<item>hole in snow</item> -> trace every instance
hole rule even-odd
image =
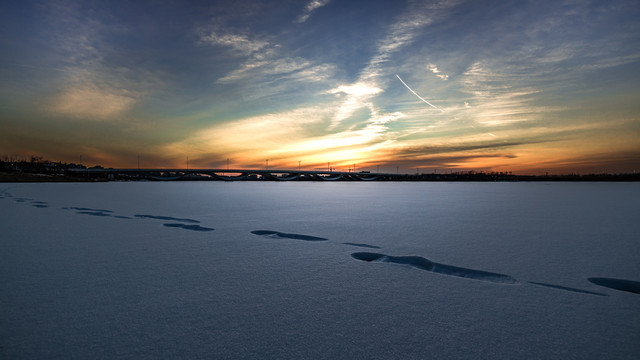
[[[611,278],[588,278],[589,281],[595,284],[617,290],[635,293],[640,295],[640,282],[628,280]]]
[[[417,256],[391,256],[379,253],[365,252],[357,252],[350,255],[354,258],[363,261],[370,262],[375,261],[391,263],[407,265],[423,270],[446,275],[459,277],[482,281],[506,284],[518,284],[517,280],[508,275],[459,267],[433,262],[423,257]]]
[[[268,230],[255,230],[250,233],[257,235],[272,238],[285,238],[298,240],[309,241],[325,241],[329,239],[324,238],[307,235],[297,234],[286,233]]]

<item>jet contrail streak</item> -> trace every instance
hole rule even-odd
[[[395,74],[396,76],[408,90],[409,90],[417,97],[424,102],[432,107],[441,111],[442,112],[444,112],[445,111],[432,104],[423,98],[419,95],[412,89],[400,78],[398,74]]]

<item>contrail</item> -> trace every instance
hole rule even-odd
[[[404,86],[409,90],[417,97],[424,102],[432,107],[441,111],[442,112],[444,112],[444,110],[437,107],[426,100],[419,95],[412,89],[400,78],[398,74],[395,74],[397,78],[401,81]]]

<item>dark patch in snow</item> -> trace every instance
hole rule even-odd
[[[284,233],[275,231],[265,230],[256,230],[250,232],[253,234],[271,238],[285,238],[298,240],[309,241],[326,241],[329,239],[324,238],[306,235],[298,234]]]
[[[113,213],[113,211],[109,210],[101,209],[97,209],[81,207],[65,207],[64,210],[74,210],[81,211],[96,212],[109,213]]]
[[[30,201],[33,199],[27,198],[15,198],[14,201],[22,203],[25,202]]]
[[[342,244],[359,247],[368,248],[379,249],[381,248],[377,246],[360,243],[343,242]]]
[[[47,202],[41,201],[32,201],[32,204],[48,204]]]
[[[145,218],[161,220],[176,221],[192,223],[200,223],[200,221],[192,219],[184,218],[177,218],[166,216],[147,215],[145,214],[136,214],[135,217],[140,218]]]
[[[446,275],[466,278],[476,280],[505,284],[518,284],[517,280],[507,275],[465,268],[459,267],[433,262],[423,257],[417,256],[391,256],[379,253],[365,252],[351,253],[352,257],[359,260],[369,262],[375,261],[407,265],[423,270]]]
[[[567,291],[581,293],[594,295],[603,296],[608,296],[608,295],[596,292],[589,291],[557,285],[544,283],[536,282],[529,281],[530,284],[557,289]]]
[[[190,225],[174,223],[165,223],[164,226],[169,227],[181,228],[183,229],[195,231],[212,231],[216,229],[211,228],[203,227],[199,225]]]
[[[79,211],[75,213],[78,214],[80,214],[87,215],[105,217],[110,216],[112,215],[110,214],[98,211]]]
[[[630,280],[610,278],[588,278],[589,281],[597,285],[617,290],[635,293],[640,295],[640,282]]]
[[[132,219],[132,218],[128,216],[114,215],[113,216],[114,218],[127,219]]]
[[[351,256],[356,259],[363,261],[369,262],[378,260],[386,256],[383,254],[367,252],[358,252],[356,253],[352,253]]]
[[[48,208],[48,205],[44,204],[34,204],[31,206],[38,208]]]

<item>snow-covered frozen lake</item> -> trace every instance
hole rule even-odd
[[[115,182],[90,184],[0,184],[0,359],[184,358],[195,359],[636,359],[640,358],[640,183],[462,183],[172,182]]]

